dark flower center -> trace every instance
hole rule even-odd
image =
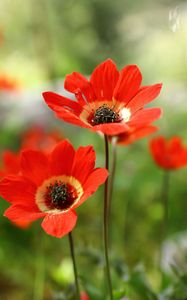
[[[92,124],[95,125],[103,124],[105,123],[109,123],[120,122],[121,120],[119,114],[114,111],[105,104],[101,106],[94,112],[94,114],[92,120]]]
[[[72,205],[78,197],[76,189],[72,186],[70,184],[64,183],[60,181],[55,181],[55,183],[48,186],[47,187],[47,191],[45,196],[46,204],[50,209],[54,209],[65,210],[72,206]]]

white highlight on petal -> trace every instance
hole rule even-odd
[[[121,109],[120,112],[120,116],[122,117],[123,121],[128,122],[131,116],[131,113],[129,108],[125,108],[125,107]]]

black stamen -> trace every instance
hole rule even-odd
[[[46,199],[47,204],[50,208],[51,209],[57,209],[64,210],[69,208],[75,201],[77,197],[77,194],[74,188],[71,186],[67,184],[60,181],[56,181],[54,184],[50,184],[47,188]]]
[[[97,125],[101,124],[108,123],[120,122],[121,120],[119,114],[114,111],[105,104],[101,106],[100,106],[95,112],[92,119],[92,123],[93,125]]]

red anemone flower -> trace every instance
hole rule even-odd
[[[63,137],[62,136],[57,130],[52,131],[48,133],[46,133],[44,129],[40,127],[35,126],[30,128],[25,132],[23,133],[22,140],[21,148],[28,148],[38,150],[42,150],[46,152],[50,152],[54,147],[57,143],[61,141]]]
[[[117,69],[115,64],[112,60],[108,59],[96,67],[91,76],[90,80],[88,80],[79,73],[75,72],[66,76],[64,87],[69,92],[73,93],[78,101],[74,101],[52,92],[44,92],[43,97],[50,108],[55,112],[57,117],[72,124],[91,129],[93,131],[100,131],[105,134],[110,135],[116,135],[126,131],[132,126],[144,125],[152,122],[160,117],[161,111],[159,108],[144,108],[144,106],[159,95],[162,84],[157,84],[150,86],[141,86],[142,76],[140,71],[136,65],[130,65],[125,67],[119,72]]]
[[[6,210],[5,214],[10,220],[15,221],[21,218],[29,221],[33,221],[39,218],[44,217],[42,224],[43,229],[49,234],[60,238],[71,231],[75,226],[77,219],[75,209],[79,206],[90,196],[91,196],[106,179],[108,174],[106,169],[98,168],[94,170],[95,160],[95,152],[91,146],[83,147],[79,147],[76,152],[73,147],[67,140],[58,143],[50,154],[46,154],[40,151],[32,150],[25,150],[21,152],[20,174],[7,177],[2,180],[0,184],[0,193],[2,197],[12,204],[9,209]]]
[[[153,133],[159,129],[155,126],[149,125],[145,125],[147,126],[139,127],[132,127],[127,131],[123,133],[116,136],[117,142],[117,144],[122,145],[128,145],[134,142],[139,139],[143,138]]]
[[[150,145],[150,150],[154,160],[161,168],[170,170],[175,169],[176,169],[187,166],[187,146],[185,147],[182,143],[182,141],[180,137],[175,136],[170,139],[166,140],[163,136],[161,136],[151,140]]]

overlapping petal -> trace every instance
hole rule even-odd
[[[157,131],[159,129],[156,126],[148,125],[149,126],[139,127],[136,128],[136,127],[128,132],[128,131],[117,136],[117,144],[122,145],[128,145],[136,141],[137,140],[147,136]]]
[[[160,108],[147,108],[145,109],[141,109],[134,113],[130,121],[126,123],[129,125],[127,126],[143,126],[147,124],[149,124],[153,122],[158,119],[161,115],[162,112]]]
[[[65,89],[70,92],[76,94],[82,93],[84,95],[85,99],[83,98],[80,99],[83,100],[78,102],[83,105],[85,104],[85,100],[89,102],[91,102],[95,100],[96,98],[94,91],[89,81],[81,74],[77,72],[73,72],[72,74],[66,76],[65,82],[64,85]]]
[[[59,110],[54,109],[55,113],[56,111],[56,116],[61,119],[67,122],[84,128],[88,128],[90,129],[92,128],[91,125],[86,122],[86,123],[79,118],[80,117],[76,115],[72,112],[69,112],[67,109],[63,108],[62,108]]]
[[[126,107],[131,109],[131,113],[133,113],[142,108],[148,103],[155,99],[159,94],[162,87],[162,84],[157,84],[150,86],[146,87],[137,93],[134,98],[130,101],[129,102]]]
[[[78,115],[81,113],[82,109],[80,105],[75,101],[73,101],[67,98],[52,92],[45,92],[44,91],[43,96],[47,105],[51,108],[58,111],[59,110],[61,110],[61,108],[65,108],[69,111],[71,111]]]
[[[107,135],[117,135],[128,130],[129,128],[129,126],[127,124],[123,123],[112,123],[112,125],[110,126],[107,124],[103,124],[97,125],[92,127],[91,130],[95,132],[100,132]]]
[[[22,221],[25,220],[30,221],[28,222],[34,221],[40,218],[45,216],[46,214],[39,211],[32,210],[31,207],[21,205],[15,204],[17,205],[13,205],[6,210],[4,214],[4,216],[5,216],[12,221],[20,221],[20,216],[22,216]]]
[[[65,235],[72,231],[75,225],[76,225],[77,217],[76,213],[74,211],[70,210],[67,212],[65,212],[57,214],[47,214],[44,219],[42,223],[42,226],[46,233],[47,233],[58,238],[60,238]]]

